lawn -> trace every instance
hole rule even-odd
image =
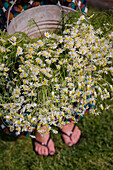
[[[62,140],[60,134],[56,135],[55,134],[51,134],[51,138],[52,137],[55,144],[56,150],[56,152],[54,156],[44,157],[46,156],[37,156],[33,150],[32,141],[30,137],[28,137],[20,139],[16,139],[13,137],[6,135],[1,131],[0,132],[0,169],[5,170],[14,170],[12,169],[19,170],[46,170],[44,169],[51,170],[69,169],[74,170],[94,170],[92,169],[99,170],[108,170],[113,169],[113,129],[112,123],[113,117],[113,107],[108,111],[104,111],[100,116],[96,116],[88,115],[83,119],[79,121],[78,125],[82,132],[83,136],[80,141],[80,143],[71,147],[66,146]]]
[[[113,169],[113,127],[112,123],[113,117],[113,102],[110,100],[109,102],[112,106],[108,111],[104,111],[98,116],[91,115],[89,114],[79,121],[78,126],[82,132],[82,137],[79,144],[75,145],[71,147],[66,146],[61,138],[60,134],[56,135],[51,132],[51,136],[55,144],[56,152],[54,156],[41,156],[37,155],[33,150],[32,141],[30,137],[22,138],[18,139],[12,136],[7,135],[0,130],[0,169],[3,170],[58,170],[62,170],[66,169],[75,170],[109,170]],[[105,23],[106,21],[110,22],[112,14],[106,12],[91,8],[89,8],[89,15],[94,13],[94,23],[95,27],[102,26],[103,22]]]

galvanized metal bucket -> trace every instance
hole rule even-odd
[[[32,38],[39,38],[45,32],[50,32],[53,30],[57,30],[62,28],[62,26],[60,23],[60,22],[62,19],[62,11],[64,15],[68,13],[69,12],[74,12],[76,11],[71,8],[63,6],[62,7],[57,5],[42,5],[44,6],[40,6],[34,7],[24,11],[18,15],[14,18],[12,20],[8,27],[7,32],[10,34],[12,34],[16,32],[23,32],[27,34]]]

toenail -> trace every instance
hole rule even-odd
[[[69,142],[68,145],[71,145],[71,142]]]
[[[50,151],[50,153],[53,153],[53,151]]]

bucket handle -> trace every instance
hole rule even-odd
[[[62,19],[63,23],[64,23],[64,13],[63,8],[59,1],[58,0],[57,6],[59,7],[62,14],[63,18],[62,17],[63,21]],[[76,3],[80,12],[82,12],[80,6],[78,2],[80,1],[77,2],[77,0],[74,0],[75,3],[76,1]],[[63,30],[63,27],[62,28]]]
[[[79,4],[79,0],[77,3],[77,0],[74,0],[76,3],[80,12],[82,12]],[[60,9],[63,9],[59,1],[58,2],[58,6],[62,8]]]
[[[8,31],[9,20],[10,12],[12,9],[17,0],[14,0],[14,1],[10,7],[8,12],[7,23],[7,33]]]
[[[9,19],[10,13],[17,0],[14,0],[14,1],[10,7],[8,12],[7,23],[7,33],[8,31]],[[21,12],[22,12],[22,11],[21,10]]]
[[[80,11],[81,12],[82,12],[80,6],[78,2],[80,1],[76,2],[78,1],[76,0],[75,1]]]

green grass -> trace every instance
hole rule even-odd
[[[60,170],[64,169],[69,170],[67,169],[76,170],[109,170],[113,169],[113,148],[112,150],[113,142],[113,128],[112,124],[113,116],[113,106],[109,111],[105,111],[100,115],[98,116],[88,115],[79,121],[78,125],[82,132],[83,136],[80,141],[80,143],[71,147],[66,146],[61,138],[60,134],[56,135],[55,134],[51,134],[51,136],[55,144],[56,150],[56,152],[54,156],[48,156],[50,157],[36,155],[34,151],[33,150],[32,141],[30,137],[19,139],[16,140],[15,138],[7,135],[0,131],[0,169],[3,170],[43,170],[47,169],[48,170]]]
[[[95,116],[89,114],[79,121],[78,125],[82,132],[83,136],[81,139],[79,144],[71,147],[66,146],[61,138],[60,134],[56,135],[54,134],[50,134],[55,144],[56,151],[54,156],[48,156],[50,157],[42,156],[37,156],[33,150],[32,141],[30,137],[23,138],[17,139],[15,137],[7,135],[0,130],[0,170],[56,170],[62,170],[66,169],[75,170],[113,170],[113,148],[112,150],[113,142],[113,128],[112,124],[113,116],[113,105],[111,102],[112,106],[108,111],[104,111],[101,115],[95,117]],[[107,17],[104,11],[100,11],[96,9],[90,8],[89,11],[89,15],[95,12],[94,21],[94,26],[102,25],[103,21],[107,22]],[[103,19],[100,21],[101,17]],[[110,16],[111,17],[112,13]],[[110,19],[109,20],[111,23]]]

